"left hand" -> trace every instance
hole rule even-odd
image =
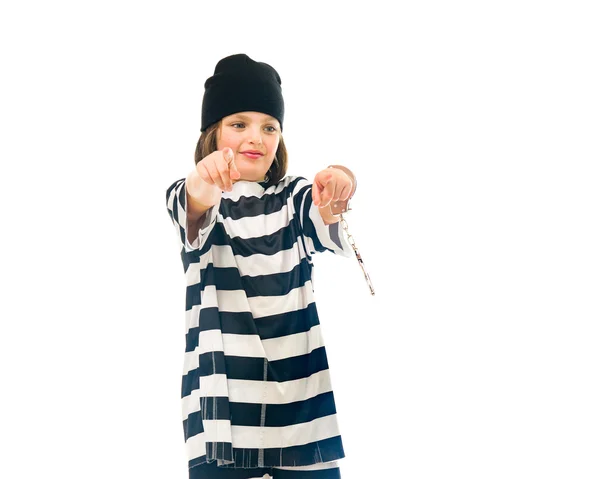
[[[353,187],[351,178],[343,171],[337,168],[328,168],[321,171],[316,174],[313,182],[312,193],[313,202],[321,208],[328,206],[332,201],[345,200],[349,197]]]

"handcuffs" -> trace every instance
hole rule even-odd
[[[350,200],[353,196],[356,190],[357,184],[356,178],[352,171],[342,165],[329,165],[328,168],[334,168],[342,170],[351,180],[353,185],[349,197],[345,200],[339,200],[330,203],[330,210],[333,215],[340,216],[340,222],[347,236],[348,240],[354,251],[357,259],[362,270],[366,281],[370,289],[371,295],[375,295],[375,292],[369,276],[364,266],[364,263],[352,236],[348,230],[348,226],[343,214],[351,210],[349,203]]]

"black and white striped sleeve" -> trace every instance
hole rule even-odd
[[[318,252],[328,251],[341,256],[350,257],[354,256],[354,251],[346,238],[340,221],[330,225],[326,225],[323,220],[319,211],[319,207],[315,205],[312,199],[312,183],[303,177],[296,177],[295,181],[291,183],[293,187],[292,193],[294,209],[300,222],[301,226],[308,255]]]
[[[174,182],[166,191],[166,204],[169,215],[176,229],[177,236],[183,249],[187,252],[201,249],[205,242],[210,232],[215,226],[218,211],[219,203],[208,209],[204,217],[204,221],[199,226],[198,234],[195,240],[191,243],[189,242],[187,212],[186,179],[182,178]]]

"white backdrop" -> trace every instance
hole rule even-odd
[[[600,272],[599,181],[600,81],[598,16],[590,2],[476,1],[364,2],[120,2],[14,2],[1,8],[2,72],[1,104],[2,284],[0,349],[2,385],[0,477],[11,478],[187,478],[180,404],[180,384],[183,361],[185,280],[175,231],[164,204],[167,186],[190,172],[200,125],[203,84],[220,58],[239,52],[273,65],[281,75],[286,108],[284,134],[290,154],[289,173],[310,177],[335,161],[354,170],[359,184],[347,219],[377,292],[371,297],[356,260],[327,253],[316,257],[315,287],[346,455],[340,462],[342,478],[596,478],[600,476],[599,300]]]

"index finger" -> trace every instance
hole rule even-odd
[[[235,158],[232,149],[227,147],[222,150],[224,158],[227,164],[230,177],[235,179],[239,179],[241,175],[235,163]]]

